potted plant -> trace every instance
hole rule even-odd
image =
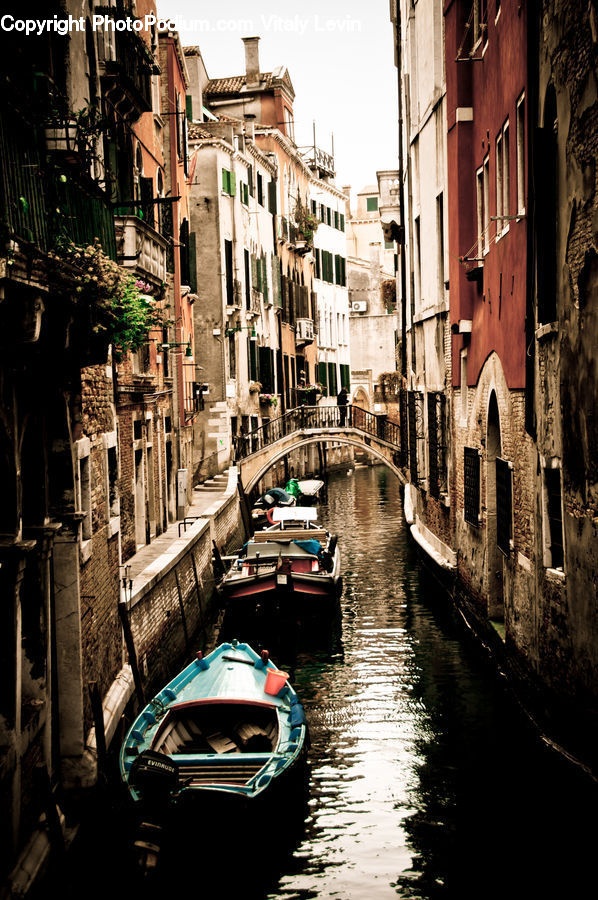
[[[267,405],[271,407],[276,407],[278,404],[278,400],[277,396],[272,394],[266,393],[260,393],[259,398],[261,404]]]

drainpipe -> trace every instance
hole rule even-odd
[[[404,379],[407,375],[406,330],[406,262],[405,255],[406,249],[405,228],[404,193],[403,181],[404,161],[403,138],[403,106],[401,69],[402,65],[401,42],[401,19],[400,0],[397,0],[396,9],[396,47],[398,82],[398,153],[399,175],[399,204],[400,210],[399,221],[402,242],[400,258],[401,298],[401,373]]]

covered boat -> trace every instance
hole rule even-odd
[[[194,805],[196,800],[216,799],[218,805],[229,797],[252,802],[274,790],[305,756],[307,731],[303,708],[288,681],[288,675],[277,668],[264,651],[260,656],[248,644],[234,642],[224,643],[203,659],[201,654],[153,698],[138,716],[127,735],[120,752],[120,771],[132,800],[150,814],[161,808]]]
[[[317,511],[310,507],[273,508],[271,515],[274,525],[257,532],[233,558],[231,567],[221,583],[220,588],[228,607],[239,611],[250,612],[260,605],[275,606],[278,611],[295,613],[299,611],[317,612],[328,611],[341,593],[340,560],[337,537],[315,524]]]

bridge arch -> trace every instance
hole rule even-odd
[[[401,468],[390,459],[389,455],[385,455],[381,448],[376,447],[374,443],[362,438],[353,437],[349,435],[336,433],[332,435],[303,435],[295,441],[276,451],[274,445],[270,445],[269,450],[274,451],[267,459],[255,472],[251,474],[246,483],[243,477],[243,470],[247,471],[251,457],[237,462],[244,490],[248,493],[253,489],[272,467],[294,451],[308,445],[322,443],[326,444],[333,443],[351,446],[363,451],[367,451],[381,462],[395,474],[402,484],[407,481]],[[383,447],[388,452],[388,448]]]

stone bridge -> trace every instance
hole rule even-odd
[[[357,406],[347,405],[346,407],[330,406],[304,406],[289,410],[281,416],[236,439],[236,463],[243,488],[247,492],[251,491],[271,467],[291,452],[308,444],[333,442],[355,447],[371,454],[387,466],[404,484],[405,478],[402,468],[406,462],[406,448],[401,440],[401,428],[399,423],[388,420],[386,415],[373,414]]]

